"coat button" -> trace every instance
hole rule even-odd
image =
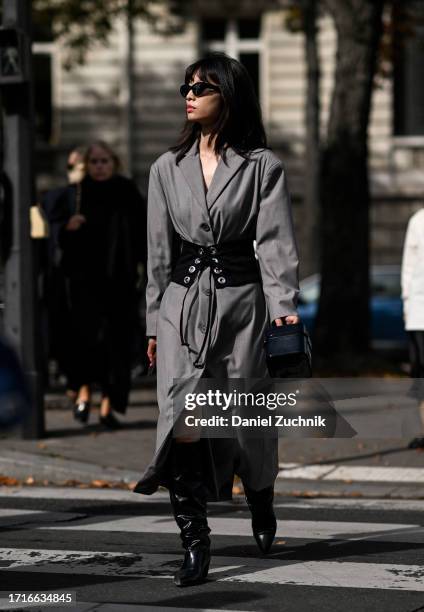
[[[187,284],[189,283],[191,279],[190,280],[190,276],[185,276],[184,279],[184,283]]]
[[[200,226],[200,228],[207,232],[209,232],[211,230],[210,226],[206,223],[202,223]]]
[[[199,330],[203,333],[205,333],[207,328],[205,324],[204,323],[200,323],[198,327],[199,327]]]
[[[224,284],[226,281],[226,279],[225,278],[221,276],[222,277],[218,277],[218,279],[217,279],[220,284]]]
[[[193,265],[189,267],[189,272],[191,273],[195,272],[196,269],[195,266],[194,267]]]

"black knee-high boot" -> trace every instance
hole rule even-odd
[[[174,581],[177,586],[186,586],[198,583],[206,579],[210,561],[210,540],[208,536],[210,532],[207,521],[207,502],[206,491],[203,478],[202,460],[200,442],[186,443],[178,443],[174,441],[172,451],[172,480],[170,484],[170,498],[175,519],[180,530],[183,546],[186,550],[182,566],[175,574]]]
[[[277,525],[276,519],[273,508],[274,489],[272,485],[259,491],[252,490],[244,486],[246,500],[252,516],[252,528],[255,539],[259,548],[264,554],[268,553],[272,545],[275,536]]]

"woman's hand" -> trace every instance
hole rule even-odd
[[[281,326],[285,324],[287,325],[299,323],[300,319],[301,318],[297,315],[290,315],[280,318],[276,318],[274,322],[277,326]],[[284,323],[283,321],[284,318]]]
[[[149,364],[151,368],[152,367],[156,364],[156,351],[157,343],[155,338],[150,338],[148,342],[147,355],[149,360]]]
[[[81,225],[86,222],[86,218],[83,215],[79,214],[74,214],[69,220],[66,226],[65,227],[66,230],[73,231],[80,229]]]

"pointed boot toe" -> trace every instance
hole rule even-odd
[[[270,550],[275,537],[277,527],[277,523],[273,508],[273,504],[274,492],[273,487],[268,487],[264,489],[257,491],[252,490],[245,486],[246,500],[252,515],[252,531],[259,549],[263,554],[267,554]]]
[[[258,531],[254,530],[254,536],[257,543],[258,547],[263,554],[267,554],[270,550],[272,546],[275,536],[276,528],[272,530],[262,531]]]

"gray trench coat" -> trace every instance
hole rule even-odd
[[[220,159],[208,191],[204,184],[197,140],[191,148],[177,165],[176,154],[169,151],[160,156],[151,167],[148,196],[148,274],[147,297],[147,336],[157,336],[157,382],[159,413],[155,456],[135,488],[135,492],[152,494],[161,483],[167,486],[167,458],[172,436],[174,379],[222,378],[260,378],[269,377],[263,347],[264,334],[269,322],[280,316],[296,314],[298,287],[298,256],[285,173],[280,161],[270,149],[255,149],[247,161],[230,147],[226,151],[226,161]],[[210,275],[205,269],[189,289],[171,281],[173,244],[175,232],[188,242],[206,246],[254,237],[262,282],[216,289],[212,278],[216,301],[212,325],[210,346],[203,369],[193,365],[196,355],[180,344],[180,318],[184,297],[188,291],[191,306],[187,329],[189,346],[200,351],[204,337],[210,291]],[[202,440],[208,456],[207,483],[211,500],[230,499],[234,472],[238,474],[245,484],[256,490],[272,485],[278,472],[278,445],[275,439],[251,439],[245,441],[226,439]]]

